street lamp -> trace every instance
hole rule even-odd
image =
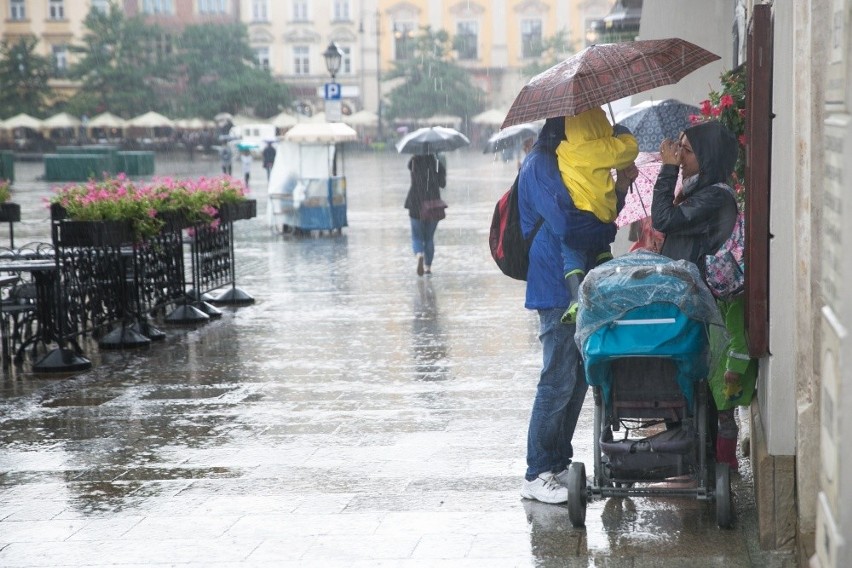
[[[343,54],[337,45],[332,40],[329,44],[323,55],[327,69],[331,76],[332,80],[334,80],[337,73],[340,70]]]

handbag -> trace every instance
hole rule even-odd
[[[420,220],[427,221],[438,221],[443,219],[446,217],[445,210],[448,206],[442,199],[430,199],[422,202],[420,210]]]

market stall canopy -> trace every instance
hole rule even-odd
[[[123,119],[109,112],[105,112],[98,115],[89,121],[87,125],[88,128],[114,128],[118,129],[126,127],[126,121]]]
[[[357,132],[349,126],[343,123],[315,123],[300,123],[292,127],[284,136],[284,140],[299,143],[322,143],[352,141],[357,139]]]
[[[189,130],[200,130],[205,128],[212,127],[216,124],[211,121],[207,121],[201,118],[193,117],[194,118],[180,119],[176,120],[175,124],[177,128]]]
[[[500,126],[505,118],[507,112],[494,109],[490,109],[474,116],[471,120],[474,124],[488,125],[493,126]]]
[[[25,113],[21,113],[3,121],[3,127],[8,130],[12,130],[18,128],[28,128],[34,130],[38,130],[42,125],[42,121],[31,116]]]
[[[460,127],[462,121],[462,117],[451,115],[435,115],[428,118],[418,120],[418,123],[426,126],[440,126],[456,128]]]
[[[176,124],[172,120],[160,114],[153,111],[148,112],[128,120],[126,126],[141,128],[148,128],[167,127],[174,128]]]
[[[344,122],[352,126],[377,126],[378,122],[378,117],[376,113],[365,109],[348,116],[343,117]]]
[[[233,126],[240,126],[250,124],[266,124],[270,122],[266,119],[258,118],[245,115],[241,114],[236,114],[231,120]]]
[[[79,127],[83,124],[79,119],[65,112],[61,112],[46,119],[42,122],[42,127],[49,130],[54,129],[74,129]]]
[[[270,123],[277,128],[289,128],[296,125],[300,122],[299,118],[294,115],[284,112],[282,112],[269,119]]]

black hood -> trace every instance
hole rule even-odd
[[[539,148],[547,152],[554,152],[561,141],[565,140],[565,122],[564,117],[547,118],[540,132],[533,148]]]
[[[684,131],[698,162],[699,172],[697,187],[703,187],[717,183],[728,183],[730,177],[734,170],[738,154],[738,143],[733,133],[718,121],[708,121],[691,126]]]

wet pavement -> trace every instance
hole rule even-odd
[[[749,461],[734,480],[736,529],[718,529],[712,504],[675,498],[608,499],[590,502],[585,529],[571,528],[567,508],[521,500],[518,496],[524,468],[526,426],[540,361],[536,316],[523,309],[523,284],[501,275],[488,254],[487,235],[494,202],[512,180],[515,168],[479,154],[457,152],[448,156],[447,219],[439,225],[432,277],[416,277],[403,201],[407,185],[404,155],[350,154],[347,158],[350,226],[338,235],[297,239],[272,233],[266,225],[265,175],[258,165],[251,190],[258,201],[258,219],[236,223],[237,284],[257,300],[252,306],[223,309],[224,317],[196,327],[161,325],[168,339],[143,350],[101,351],[86,345],[94,369],[76,376],[53,377],[21,372],[4,375],[0,395],[0,566],[402,566],[516,566],[703,567],[794,566],[790,556],[758,550]],[[23,203],[24,224],[16,228],[16,244],[50,235],[40,199],[50,193],[38,164],[19,164],[15,200]],[[216,160],[188,163],[158,158],[158,174],[216,174]],[[575,436],[577,457],[591,469],[591,395]]]

